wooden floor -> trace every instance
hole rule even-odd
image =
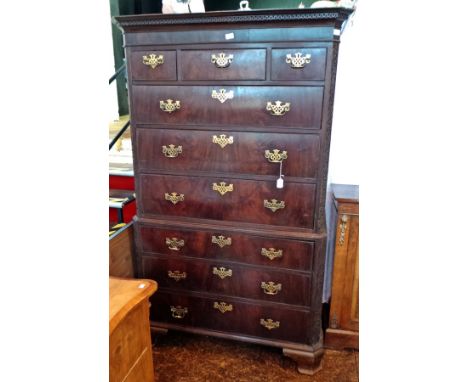
[[[309,376],[298,374],[293,361],[283,356],[280,349],[183,333],[169,332],[168,335],[156,336],[153,351],[153,356],[156,376],[155,381],[160,382],[215,382],[219,381],[228,382],[232,381],[239,382],[300,382],[304,381],[315,382],[357,382],[359,353],[355,351],[340,351],[326,350],[323,362],[322,370],[313,376]]]

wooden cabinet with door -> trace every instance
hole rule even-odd
[[[331,209],[331,221],[337,227],[334,231],[335,236],[329,239],[335,243],[331,247],[334,252],[332,290],[331,294],[329,327],[325,331],[325,347],[341,349],[350,348],[359,349],[359,191],[358,186],[331,184],[333,197]]]

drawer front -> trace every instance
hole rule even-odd
[[[183,50],[179,52],[180,79],[185,80],[265,80],[266,66],[266,49],[253,49],[231,50],[216,49],[214,50]]]
[[[132,124],[165,124],[194,125],[257,126],[290,127],[320,129],[323,92],[323,87],[319,86],[314,87],[246,86],[155,86],[133,85]]]
[[[307,312],[279,307],[264,306],[236,301],[225,297],[219,298],[211,298],[191,297],[174,293],[168,294],[159,291],[151,297],[151,320],[186,326],[197,327],[270,339],[274,339],[309,344],[311,323]]]
[[[136,154],[140,170],[162,170],[218,172],[261,175],[279,175],[279,161],[283,163],[282,171],[285,176],[317,178],[317,174],[320,155],[320,136],[310,134],[286,134],[264,133],[230,132],[173,130],[137,129],[136,136],[138,150]],[[281,156],[285,151],[286,159],[274,157],[275,149]]]
[[[191,290],[198,292],[206,292],[289,304],[306,306],[310,305],[309,299],[310,277],[273,270],[254,269],[238,265],[232,265],[218,261],[206,261],[176,258],[163,258],[144,256],[142,261],[143,273],[142,277],[157,280],[160,287]]]
[[[325,79],[326,59],[327,48],[293,48],[289,49],[272,49],[272,63],[271,76],[272,80],[314,80],[321,81]]]
[[[283,189],[276,189],[276,181],[260,181],[233,179],[141,174],[140,179],[140,190],[145,190],[139,195],[141,212],[149,214],[244,222],[283,226],[291,226],[307,228],[313,228],[315,189],[315,184],[294,183],[286,181]]]
[[[226,232],[189,231],[160,229],[155,227],[137,224],[136,229],[139,236],[140,250],[153,253],[165,254],[175,258],[186,256],[213,259],[227,260],[258,265],[301,270],[311,270],[311,259],[314,253],[314,243],[290,240],[274,239],[265,237],[226,233]]]
[[[176,50],[159,51],[153,50],[146,50],[144,51],[132,51],[130,55],[131,73],[132,80],[151,80],[155,81],[168,80],[177,80]]]

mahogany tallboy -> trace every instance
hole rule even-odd
[[[300,372],[310,374],[319,370],[323,351],[321,323],[321,301],[326,241],[325,203],[334,91],[340,31],[351,10],[336,8],[165,15],[156,14],[116,17],[117,23],[124,32],[130,101],[137,208],[135,234],[138,277],[158,280],[159,292],[151,298],[151,324],[154,329],[172,329],[280,347],[284,354],[296,360]],[[280,171],[284,185],[281,189]]]

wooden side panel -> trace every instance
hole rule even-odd
[[[359,218],[356,216],[351,216],[350,229],[348,241],[348,253],[346,261],[346,269],[344,277],[342,306],[341,311],[341,328],[355,331],[359,330],[358,305],[359,307],[359,264],[358,260],[359,230]]]
[[[130,278],[134,278],[133,258],[132,254],[133,248],[133,226],[131,225],[111,239],[109,241],[109,275],[115,277]]]
[[[141,378],[139,382],[154,382],[153,366],[152,361],[147,355],[142,358],[144,352],[151,354],[151,340],[149,327],[148,306],[148,302],[145,300],[134,308],[113,332],[110,337],[109,348],[110,382],[120,382],[126,380],[128,374],[145,376],[146,380]],[[146,370],[132,370],[135,368],[148,369]]]

